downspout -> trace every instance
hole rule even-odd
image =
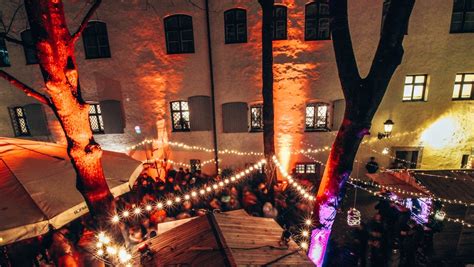
[[[217,134],[216,119],[215,96],[214,72],[213,69],[212,48],[211,39],[210,25],[209,4],[209,0],[205,0],[206,22],[207,30],[208,52],[209,69],[210,73],[211,92],[212,114],[212,122],[214,149],[214,155],[216,175],[219,173],[219,166],[218,149]]]

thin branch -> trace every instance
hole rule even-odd
[[[341,81],[344,94],[346,97],[352,94],[350,91],[355,83],[361,79],[359,73],[352,44],[348,20],[347,4],[347,0],[330,0],[330,20],[333,43],[339,75]]]
[[[52,104],[50,99],[46,96],[40,93],[34,89],[23,83],[8,73],[2,70],[0,70],[0,77],[4,78],[6,80],[11,84],[24,92],[25,92],[25,94],[34,98],[40,102],[46,105],[51,106]]]
[[[73,34],[72,35],[71,42],[74,43],[79,37],[87,26],[88,23],[91,18],[95,12],[99,7],[101,3],[101,0],[95,0],[94,4],[92,6],[87,13],[83,19],[79,27],[75,33]]]

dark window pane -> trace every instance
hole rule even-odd
[[[167,54],[186,53],[193,53],[194,51],[193,26],[192,28],[192,17],[185,15],[174,15],[164,19],[165,30],[165,34],[167,50]]]
[[[283,6],[274,6],[273,13],[273,39],[276,40],[282,40],[287,39],[287,8]]]
[[[37,52],[35,44],[35,42],[31,33],[31,29],[30,31],[29,29],[24,31],[21,34],[21,38],[25,45],[23,46],[26,60],[27,65],[28,64],[37,64],[38,62]]]
[[[225,17],[224,21],[225,25],[225,44],[234,43],[243,43],[247,42],[246,30],[246,11],[239,9],[232,9],[225,12]]]
[[[90,21],[88,25],[84,31],[83,36],[83,40],[86,58],[87,59],[104,58],[108,58],[111,56],[106,25],[104,22],[94,21]]]
[[[8,52],[4,38],[0,38],[0,67],[6,67],[10,66],[9,56]]]

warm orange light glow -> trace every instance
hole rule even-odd
[[[438,149],[444,148],[448,146],[456,146],[460,142],[461,142],[465,139],[466,135],[465,131],[463,131],[459,122],[456,118],[452,117],[444,117],[439,119],[433,123],[423,132],[421,136],[421,140],[427,145],[432,147]]]

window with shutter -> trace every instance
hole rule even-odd
[[[13,107],[9,108],[9,110],[11,121],[15,136],[31,136],[31,134],[28,125],[25,112],[23,107],[19,106],[15,106],[17,107]]]
[[[250,108],[250,131],[253,132],[258,132],[263,131],[263,105],[261,104],[257,104],[259,105],[252,105]]]
[[[248,108],[247,103],[243,102],[232,102],[230,103],[226,103],[222,105],[223,123],[223,133],[231,133],[248,132]]]
[[[329,105],[326,103],[311,103],[306,106],[306,131],[329,131]]]
[[[212,130],[212,111],[211,98],[208,96],[193,96],[188,99],[188,103],[190,116],[189,121],[190,119],[190,125],[193,131],[208,131]]]
[[[189,131],[190,129],[190,115],[188,103],[187,101],[172,101],[174,102],[170,102],[171,114],[171,119],[173,131]]]
[[[98,104],[91,104],[93,103],[89,104],[89,120],[91,129],[94,134],[104,134],[104,125],[102,115],[101,106]]]
[[[122,104],[120,101],[114,100],[104,100],[100,102],[100,107],[101,115],[103,122],[104,134],[116,134],[124,132],[125,125],[125,121]]]
[[[38,64],[38,59],[37,54],[36,45],[34,40],[30,29],[24,30],[26,31],[21,32],[21,38],[23,43],[24,43],[23,47],[26,61],[26,64]]]

